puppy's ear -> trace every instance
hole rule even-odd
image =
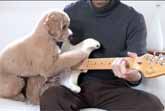
[[[57,14],[55,14],[51,13],[53,14],[48,14],[44,22],[45,26],[46,25],[48,32],[51,36],[58,36],[58,32],[60,29],[60,22],[59,24],[60,21],[56,15]]]

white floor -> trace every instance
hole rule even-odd
[[[0,99],[0,111],[40,111],[39,106],[29,105],[22,102],[15,101],[11,100],[4,99]],[[91,108],[89,109],[83,109],[79,111],[106,111],[104,110]]]
[[[5,99],[1,99],[0,97],[0,111],[40,111],[40,110],[39,106],[30,105],[25,103],[11,100]],[[83,109],[79,111],[106,111],[104,110],[92,108],[88,108],[90,109]]]
[[[20,102],[4,99],[0,99],[0,111],[39,111],[39,106],[35,106],[26,104],[22,102]]]

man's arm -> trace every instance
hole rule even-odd
[[[146,43],[147,31],[145,21],[143,15],[139,14],[136,14],[132,19],[129,24],[128,26],[127,35],[127,39],[126,43],[127,51],[136,53],[139,56],[145,54],[147,50],[146,47]]]
[[[127,35],[126,46],[127,50],[124,53],[126,54],[122,54],[125,56],[136,57],[136,55],[140,56],[146,53],[146,38],[147,34],[145,21],[143,15],[136,13],[132,18],[132,19],[129,23],[127,29]],[[135,86],[139,84],[140,84],[141,80],[142,80],[142,76],[140,72],[136,70],[132,69],[129,69],[125,66],[127,65],[127,61],[123,60],[117,60],[113,63],[113,67],[112,69],[115,75],[120,78],[125,79],[130,85]],[[134,54],[132,53],[131,56],[129,52],[135,52],[134,53]],[[132,55],[134,55],[135,53],[135,56]]]
[[[128,27],[127,38],[127,51],[133,52],[137,54],[139,56],[140,56],[146,53],[147,49],[146,46],[146,42],[147,32],[145,20],[143,15],[142,14],[138,14],[134,16]],[[141,84],[140,83],[142,79],[142,76],[140,72],[138,72],[141,76],[141,78],[137,81],[132,81],[130,82],[128,81],[129,84],[134,86],[135,85]]]

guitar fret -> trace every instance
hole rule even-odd
[[[105,59],[107,58],[102,59],[96,58],[98,59],[89,59],[86,61],[85,61],[84,65],[81,65],[81,68],[93,70],[92,69],[94,70],[95,68],[95,70],[100,69],[111,69],[111,66],[114,59]]]

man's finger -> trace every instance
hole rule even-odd
[[[120,68],[119,70],[120,63],[120,59],[115,59],[112,65],[112,69],[115,75],[115,76],[120,77],[121,75]]]
[[[120,66],[120,71],[123,75],[124,74],[127,72],[127,68],[126,67],[127,61],[126,60],[122,60]]]
[[[134,58],[138,57],[136,53],[132,52],[127,52],[127,54],[129,57],[133,57]]]

